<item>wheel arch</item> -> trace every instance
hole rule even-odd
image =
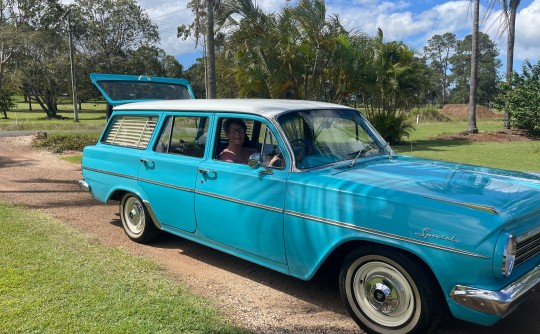
[[[421,257],[410,250],[394,246],[396,245],[391,245],[364,240],[349,240],[336,247],[326,258],[322,263],[317,270],[317,273],[321,271],[331,271],[332,273],[339,274],[339,271],[348,254],[349,254],[356,249],[371,247],[385,249],[398,252],[405,256],[419,266],[423,272],[425,272],[436,285],[438,289],[439,294],[442,299],[446,298],[442,287],[433,269]]]
[[[152,207],[146,197],[142,196],[140,192],[132,189],[130,190],[122,188],[118,188],[111,191],[110,195],[108,196],[107,203],[119,203],[122,199],[126,193],[131,193],[138,197],[142,202],[146,209],[149,213],[153,223],[158,229],[162,229],[161,225],[158,220]]]

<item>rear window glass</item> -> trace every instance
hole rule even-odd
[[[108,132],[101,142],[105,143],[115,145],[142,149],[146,148],[155,129],[158,118],[157,116],[117,116],[112,120]]]
[[[140,81],[132,82],[124,81],[100,81],[99,84],[101,87],[110,98],[115,101],[136,100],[161,100],[184,99],[191,99],[188,88],[182,85],[177,85],[165,83],[148,82]]]

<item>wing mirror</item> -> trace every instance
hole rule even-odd
[[[251,154],[248,160],[248,165],[250,168],[255,169],[263,168],[265,170],[262,170],[258,173],[272,175],[273,171],[265,165],[264,164],[262,160],[262,155],[259,153],[255,153]]]

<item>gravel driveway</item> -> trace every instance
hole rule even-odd
[[[130,241],[122,231],[117,205],[103,205],[90,198],[89,194],[80,191],[76,183],[81,177],[80,166],[68,163],[48,152],[34,149],[30,146],[31,137],[0,137],[0,200],[21,204],[49,214],[107,245],[121,248],[134,255],[153,259],[164,267],[170,275],[189,286],[193,292],[204,297],[220,309],[224,317],[238,325],[249,329],[256,333],[362,333],[346,313],[339,297],[336,278],[329,275],[319,275],[309,282],[298,280],[183,239],[168,235],[149,245],[141,245]],[[438,329],[437,333],[495,334],[500,333],[540,333],[540,294],[536,294],[521,305],[517,311],[493,327],[483,327],[451,319]]]

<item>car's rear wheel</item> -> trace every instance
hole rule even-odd
[[[368,333],[427,333],[434,328],[440,317],[441,300],[438,286],[425,271],[425,267],[420,265],[414,260],[398,251],[376,246],[358,249],[349,254],[343,264],[340,275],[340,293],[349,313],[358,324]]]
[[[126,193],[123,197],[120,203],[120,214],[123,228],[128,237],[132,240],[139,243],[145,243],[151,241],[157,236],[159,231],[153,222],[141,200],[138,197],[131,193]]]

